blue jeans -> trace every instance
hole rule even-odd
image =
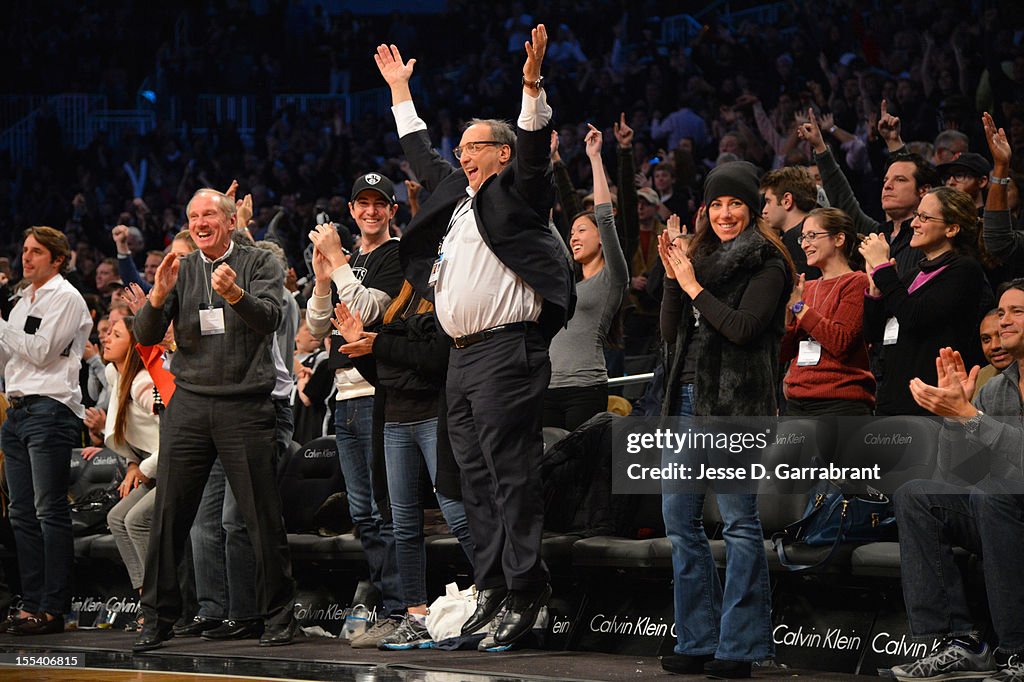
[[[1024,614],[1019,607],[1020,577],[1024,570],[1024,556],[1019,550],[1024,531],[1024,482],[987,478],[970,488],[933,480],[913,480],[901,486],[893,496],[899,532],[904,595],[911,633],[916,639],[947,635],[962,636],[979,629],[972,618],[962,576],[951,548],[957,545],[983,556],[984,581],[994,630],[1001,651],[1008,654],[1024,653]]]
[[[403,613],[404,597],[397,567],[392,521],[383,519],[374,500],[372,480],[373,458],[373,396],[337,401],[335,415],[336,438],[340,463],[345,482],[351,518],[358,532],[369,567],[370,579],[381,593],[385,612],[389,614]]]
[[[431,482],[436,482],[437,457],[437,418],[413,423],[386,423],[384,427],[384,442],[389,494],[393,519],[398,572],[400,576],[406,606],[417,606],[427,603],[425,572],[426,562],[423,529],[423,510],[419,482],[421,467],[425,461]],[[457,538],[472,566],[474,558],[474,547],[469,531],[465,510],[461,501],[446,497],[434,489],[442,513],[451,531]]]
[[[717,659],[733,661],[756,661],[774,657],[769,572],[757,506],[757,496],[749,494],[718,494],[716,498],[724,526],[723,534],[726,545],[726,577],[724,591],[704,528],[703,519],[704,493],[673,493],[663,495],[663,513],[667,534],[672,546],[674,585],[674,614],[677,641],[675,653],[694,656],[714,654]],[[693,416],[694,386],[686,384],[681,386],[676,402],[678,416]]]
[[[65,405],[49,398],[38,398],[23,407],[9,409],[0,434],[0,444],[5,456],[5,465],[10,495],[10,519],[15,540],[23,595],[23,609],[33,613],[42,611],[54,615],[64,614],[70,604],[70,582],[74,553],[72,526],[67,495],[69,486],[71,450],[80,444],[81,420]]]
[[[243,620],[263,617],[257,604],[256,591],[256,559],[241,511],[227,480],[221,460],[216,459],[213,464],[190,535],[193,549],[193,560],[195,568],[197,598],[200,608],[199,615],[208,618]]]

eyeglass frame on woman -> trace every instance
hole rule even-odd
[[[474,156],[481,151],[484,147],[497,145],[498,146],[503,146],[508,143],[503,143],[499,141],[492,140],[488,141],[475,141],[466,143],[465,148],[462,146],[455,147],[452,151],[453,155],[457,160],[461,160],[463,153],[467,153],[471,156]]]
[[[797,237],[798,244],[802,244],[805,242],[813,242],[821,237],[836,236],[826,231],[818,232],[810,231],[812,232],[802,233]]]
[[[940,217],[927,215],[915,210],[911,214],[913,219],[918,220],[922,225],[926,225],[932,222],[938,222],[944,224],[950,224]]]

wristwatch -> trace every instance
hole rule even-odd
[[[990,175],[990,180],[991,184],[1002,185],[1008,185],[1011,181],[1011,177],[999,177],[994,175]]]
[[[805,306],[805,302],[802,300],[795,302],[790,308],[790,311],[795,315],[801,312]]]
[[[542,83],[545,78],[542,76],[538,77],[538,79],[534,81],[528,81],[524,74],[522,81],[523,86],[539,89],[542,87]]]
[[[979,410],[976,414],[963,423],[964,432],[971,434],[975,433],[980,426],[984,413]]]

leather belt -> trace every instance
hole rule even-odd
[[[16,396],[18,397],[11,396],[7,398],[11,409],[20,409],[28,406],[37,401],[43,400],[46,396],[36,395],[29,395],[27,396]]]
[[[517,322],[497,326],[472,334],[452,339],[453,346],[458,349],[462,349],[486,340],[501,332],[521,330],[525,331],[538,325],[534,322]]]

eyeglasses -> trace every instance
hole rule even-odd
[[[951,178],[957,182],[964,183],[977,176],[968,173],[962,172],[954,172],[946,176],[945,180],[948,182]]]
[[[798,236],[797,240],[799,244],[807,242],[812,242],[816,240],[821,237],[831,236],[828,232],[806,232]]]
[[[947,223],[941,217],[931,216],[915,211],[912,214],[913,218],[919,221],[922,225],[926,225],[932,222],[941,223]]]
[[[484,148],[488,146],[502,146],[505,144],[497,141],[479,141],[475,142],[470,142],[462,146],[457,147],[452,150],[456,159],[461,159],[464,153],[473,156],[480,152]]]

